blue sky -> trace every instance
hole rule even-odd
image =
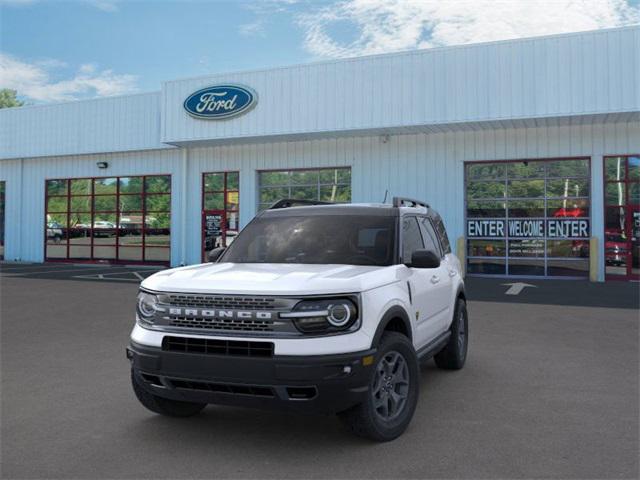
[[[47,0],[0,0],[0,88],[14,88],[29,103],[42,103],[156,90],[164,80],[229,71],[278,66],[331,58],[585,30],[634,24],[640,21],[639,0],[458,0],[339,0],[335,1],[275,0],[250,1],[90,0],[65,1]]]

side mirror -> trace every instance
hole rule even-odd
[[[441,259],[434,251],[421,249],[414,251],[412,255],[410,264],[407,264],[408,267],[417,268],[436,268],[440,267]]]
[[[208,262],[215,263],[224,252],[227,249],[223,247],[219,247],[209,251],[209,252],[207,256],[208,260]]]

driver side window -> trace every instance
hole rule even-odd
[[[406,263],[411,261],[412,253],[416,250],[423,249],[424,247],[423,241],[417,221],[417,217],[405,217],[402,221],[402,261]]]

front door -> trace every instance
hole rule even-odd
[[[448,305],[449,296],[447,290],[448,275],[442,264],[440,267],[431,269],[408,267],[409,273],[407,279],[412,295],[413,314],[415,318],[416,331],[415,342],[418,347],[424,346],[428,340],[440,333],[442,320]],[[417,217],[407,216],[402,219],[402,260],[404,264],[410,262],[413,251],[426,248],[419,226]]]
[[[205,262],[207,258],[207,253],[216,248],[221,247],[226,245],[226,232],[224,226],[226,222],[224,210],[208,210],[203,212],[202,216],[203,246],[202,258]]]
[[[604,234],[605,268],[607,279],[636,280],[640,279],[640,156],[605,157],[605,230]]]

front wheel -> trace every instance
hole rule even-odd
[[[131,373],[132,385],[135,394],[140,403],[152,412],[167,416],[178,417],[187,417],[195,415],[202,411],[206,407],[206,403],[198,403],[178,401],[160,397],[150,393],[141,386],[136,375],[132,368]]]
[[[462,298],[458,298],[455,309],[454,316],[450,329],[451,334],[448,342],[445,346],[434,358],[436,364],[440,369],[457,370],[463,368],[467,357],[468,341],[468,317],[466,303]]]
[[[354,434],[380,442],[393,440],[403,433],[412,419],[417,404],[419,388],[419,370],[417,356],[412,344],[406,336],[393,332],[387,332],[382,337],[375,361],[375,365],[367,393],[367,400],[347,411],[340,413],[339,417]]]

